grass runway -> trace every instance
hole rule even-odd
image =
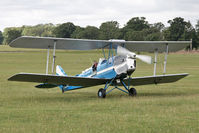
[[[199,132],[199,53],[171,53],[168,57],[167,71],[169,74],[174,73],[189,73],[189,76],[175,83],[168,84],[140,86],[136,87],[138,94],[136,97],[130,97],[124,93],[116,90],[111,93],[104,99],[97,98],[97,90],[104,86],[99,86],[66,92],[62,94],[59,88],[47,89],[47,90],[33,88],[37,83],[12,82],[8,82],[7,79],[14,74],[20,72],[41,73],[45,73],[46,57],[46,50],[18,49],[10,48],[7,46],[0,46],[0,133],[15,132],[19,133],[24,132],[66,132],[85,133],[89,132],[93,133],[98,132],[102,133],[111,132],[118,133],[125,132],[138,132],[169,133],[173,132],[186,133],[195,133]],[[92,51],[56,51],[56,63],[62,66],[65,71],[68,75],[74,75],[91,66],[91,60],[96,60],[103,56],[100,50]],[[145,76],[153,74],[153,65],[145,64],[138,60],[137,63],[137,69],[132,76]],[[161,74],[163,70],[163,54],[159,54],[158,61],[157,74]]]

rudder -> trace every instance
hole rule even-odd
[[[57,65],[56,68],[56,74],[62,76],[67,76],[67,75],[64,71],[61,66]]]

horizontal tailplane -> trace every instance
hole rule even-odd
[[[34,86],[37,88],[44,89],[48,89],[52,88],[57,87],[57,85],[45,83],[41,84]]]

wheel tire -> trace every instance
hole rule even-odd
[[[129,93],[130,96],[136,96],[137,94],[137,92],[135,88],[130,88]]]
[[[106,90],[105,90],[102,88],[100,88],[98,92],[98,97],[101,98],[105,98],[106,96]]]

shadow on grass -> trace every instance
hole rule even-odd
[[[67,93],[67,92],[63,94],[59,93],[54,93],[38,95],[28,96],[19,97],[14,100],[16,100],[30,102],[48,103],[50,102],[54,103],[59,102],[74,103],[83,102],[94,101],[98,101],[99,99],[96,93],[92,92],[73,92]],[[108,95],[107,95],[105,99],[109,100],[124,98],[145,98],[149,97],[149,98],[153,97],[154,98],[160,98],[171,97],[188,96],[197,95],[199,94],[190,93],[178,92],[180,93],[165,92],[159,93],[161,92],[154,93],[156,92],[151,93],[153,92],[148,93],[144,92],[146,93],[138,93],[136,97],[132,97],[127,94],[121,93],[115,93]],[[100,99],[103,100],[105,100],[104,99]]]
[[[195,94],[187,93],[189,94],[183,93],[139,93],[135,96],[130,96],[127,94],[118,94],[108,95],[107,98],[116,98],[127,97],[138,98],[155,97],[153,98],[159,97],[157,98],[166,97],[173,97],[184,96],[188,96],[193,95]]]

